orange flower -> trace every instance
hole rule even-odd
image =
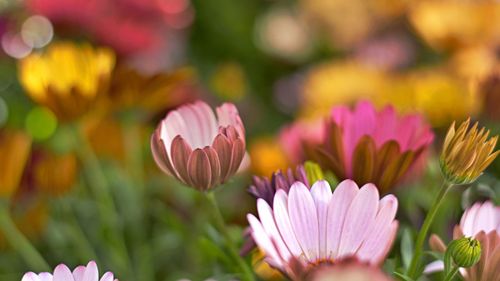
[[[19,186],[27,160],[30,154],[31,140],[27,135],[20,131],[6,130],[0,130],[0,158],[2,162],[2,167],[0,170],[0,197],[9,197],[16,191]]]

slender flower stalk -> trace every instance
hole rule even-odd
[[[434,200],[421,228],[418,234],[415,245],[415,249],[407,275],[415,280],[419,275],[424,242],[425,242],[431,225],[448,190],[454,185],[467,184],[471,183],[476,180],[498,155],[499,151],[493,152],[497,141],[497,136],[488,139],[489,133],[485,128],[478,129],[478,123],[476,123],[469,130],[470,119],[461,124],[457,130],[455,130],[455,122],[451,125],[444,142],[442,153],[440,158],[441,170],[444,176],[444,182],[437,196]]]
[[[12,220],[10,214],[7,200],[2,200],[0,203],[0,228],[8,241],[13,248],[20,254],[28,265],[34,269],[42,271],[49,269],[49,265],[38,251],[18,228]]]
[[[235,261],[242,272],[243,276],[243,280],[247,281],[251,281],[255,280],[252,271],[247,263],[243,259],[239,254],[238,249],[235,243],[231,237],[228,231],[222,215],[218,206],[217,201],[212,190],[211,192],[206,192],[205,196],[210,204],[210,210],[215,223],[215,225],[218,230],[224,237],[225,243],[229,251],[231,256]]]

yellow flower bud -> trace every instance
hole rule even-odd
[[[488,139],[490,131],[484,128],[478,129],[478,125],[477,121],[469,130],[470,118],[459,126],[458,129],[455,129],[455,123],[452,124],[446,136],[440,159],[440,163],[441,169],[448,182],[455,184],[466,184],[471,183],[477,179],[482,173],[493,161],[497,156],[500,151],[494,151],[497,142],[498,136],[493,137]]]

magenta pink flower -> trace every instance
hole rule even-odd
[[[118,281],[114,276],[112,272],[106,272],[99,280],[99,275],[97,266],[95,262],[91,261],[85,266],[78,266],[72,273],[66,265],[62,264],[58,265],[54,270],[53,274],[45,272],[38,274],[31,272],[26,273],[23,277],[21,281]]]
[[[394,220],[396,214],[398,201],[393,195],[388,195],[380,200],[377,188],[372,184],[367,184],[360,188],[351,180],[346,180],[339,184],[333,193],[327,181],[317,181],[310,190],[302,182],[297,182],[292,185],[288,194],[282,189],[278,190],[275,196],[272,209],[264,199],[258,199],[257,204],[259,219],[251,214],[246,215],[252,229],[252,235],[256,243],[265,254],[268,263],[293,279],[299,279],[305,271],[319,264],[330,264],[347,257],[352,257],[372,265],[379,265],[385,258],[393,243],[398,226],[398,222]]]
[[[330,118],[326,122],[324,138],[320,146],[311,146],[307,140],[304,147],[310,147],[309,151],[313,151],[310,156],[325,168],[331,170],[340,179],[352,179],[361,184],[372,182],[382,191],[380,192],[385,193],[407,175],[409,170],[415,168],[432,142],[434,136],[430,128],[421,115],[416,114],[412,115],[398,116],[392,106],[388,106],[377,112],[374,106],[368,102],[359,102],[353,110],[343,106],[333,107]]]
[[[281,130],[279,138],[281,143],[285,150],[290,161],[295,164],[300,164],[307,160],[307,152],[303,150],[319,144],[323,141],[325,135],[324,124],[323,119],[318,119],[311,122],[299,121],[285,127]],[[309,147],[304,147],[303,142],[308,142]]]
[[[160,123],[152,136],[151,145],[154,158],[159,167],[166,173],[175,177],[186,185],[202,190],[208,190],[227,181],[239,168],[245,154],[245,130],[237,109],[233,104],[226,103],[216,109],[217,118],[212,110],[206,103],[199,101],[195,103],[183,106],[176,110],[169,113]]]
[[[493,281],[500,281],[500,207],[494,205],[490,200],[484,203],[476,203],[464,212],[461,219],[460,224],[455,227],[453,235],[454,240],[464,237],[472,237],[478,240],[481,245],[481,257],[478,263],[471,267],[460,271],[466,281],[480,281],[484,280]],[[436,251],[445,252],[446,247],[443,241],[436,235],[432,235],[430,240],[431,248]],[[426,268],[427,273],[435,271],[443,270],[444,266],[441,260],[428,265]]]

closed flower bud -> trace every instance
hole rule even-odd
[[[490,132],[484,128],[478,129],[478,123],[475,123],[469,130],[470,119],[462,123],[455,131],[455,123],[453,123],[448,132],[445,139],[440,159],[440,163],[441,169],[448,182],[455,184],[468,184],[474,182],[493,161],[497,156],[500,151],[494,151],[497,142],[498,136],[488,138]]]
[[[457,266],[466,268],[474,265],[480,260],[481,254],[481,246],[479,241],[470,237],[465,237],[452,241],[449,246],[447,251],[450,251],[450,255]]]

